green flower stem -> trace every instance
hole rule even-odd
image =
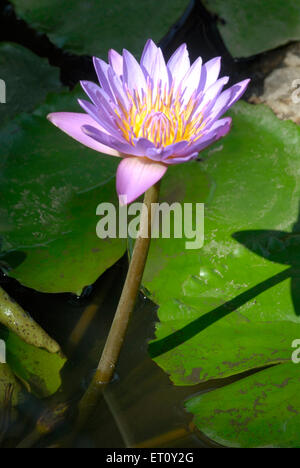
[[[112,378],[119,355],[124,339],[131,314],[134,307],[141,282],[145,266],[151,239],[151,205],[158,202],[159,186],[155,185],[148,190],[145,195],[143,209],[141,214],[140,229],[140,235],[137,239],[134,248],[133,253],[128,272],[119,303],[113,322],[107,341],[104,348],[94,380],[97,385],[106,385]]]
[[[97,370],[89,387],[79,404],[79,413],[77,423],[75,430],[79,430],[85,422],[93,408],[97,403],[99,396],[105,387],[110,381],[113,375],[124,340],[131,314],[133,310],[143,275],[149,249],[151,238],[151,231],[152,217],[151,208],[153,204],[158,202],[160,183],[157,183],[148,190],[145,194],[140,224],[140,232],[139,236],[136,240],[126,279],[114,319],[102,354]]]

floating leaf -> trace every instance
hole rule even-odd
[[[270,0],[267,2],[259,0],[217,0],[203,0],[206,7],[214,14],[218,15],[218,27],[227,47],[233,56],[238,57],[248,57],[296,40],[300,40],[300,3],[294,0]]]
[[[55,354],[28,344],[21,340],[17,335],[10,331],[4,329],[0,329],[0,337],[6,342],[6,349],[7,363],[15,375],[27,383],[34,394],[41,398],[50,396],[58,390],[61,384],[60,372],[66,361],[66,359],[59,353]]]
[[[49,101],[32,115],[22,114],[13,121],[0,129],[1,146],[0,151],[0,192],[6,195],[0,197],[0,226],[3,214],[3,223],[9,221],[10,229],[2,231],[2,249],[1,262],[9,270],[9,274],[27,286],[43,292],[73,292],[79,295],[83,288],[92,283],[108,268],[122,256],[126,248],[125,241],[117,239],[100,240],[95,233],[98,220],[96,213],[97,206],[102,202],[111,202],[118,205],[115,187],[115,173],[118,162],[117,158],[102,155],[83,146],[58,130],[46,120],[46,114],[50,111],[79,109],[75,99],[80,95],[76,92],[50,96]]]
[[[170,2],[161,2],[158,9],[157,0],[116,0],[112,2],[108,0],[84,0],[73,0],[71,11],[69,0],[13,0],[17,14],[39,31],[46,33],[53,43],[73,53],[106,56],[109,49],[114,48],[120,51],[124,47],[131,51],[140,54],[145,41],[150,37],[154,40],[159,41],[180,17],[189,3],[189,0],[174,0]]]
[[[52,353],[56,353],[60,351],[60,347],[31,317],[28,313],[23,310],[1,287],[0,289],[0,322],[16,334],[27,343],[40,348],[44,348]]]
[[[16,406],[19,400],[19,396],[21,388],[19,383],[10,369],[8,365],[4,363],[0,363],[0,409],[4,408],[3,407],[8,409],[8,405]],[[1,427],[1,417],[2,415],[0,411],[0,429]]]
[[[291,363],[276,366],[260,372],[227,386],[199,396],[194,397],[186,403],[186,408],[195,415],[195,422],[198,428],[207,436],[220,444],[228,447],[257,448],[269,447],[278,448],[300,448],[300,377],[299,366]]]
[[[0,123],[13,118],[20,112],[27,112],[31,111],[41,102],[45,99],[47,94],[52,91],[60,90],[62,86],[59,79],[59,69],[50,66],[47,59],[41,58],[36,55],[29,50],[19,45],[10,43],[2,43],[0,46],[0,77],[5,83],[5,89],[4,91],[6,103],[0,104]]]
[[[206,160],[202,163],[197,162],[170,169],[162,184],[162,199],[185,202],[205,202],[205,241],[202,249],[186,250],[185,245],[186,239],[154,239],[151,246],[143,283],[159,307],[158,313],[160,322],[157,326],[156,340],[150,344],[150,353],[177,385],[191,385],[211,379],[222,378],[277,362],[289,361],[291,356],[291,343],[300,333],[300,299],[297,293],[300,277],[299,261],[300,257],[300,238],[296,233],[299,225],[298,218],[300,160],[300,129],[295,124],[279,121],[268,108],[240,103],[230,112],[233,118],[233,129],[229,135],[203,154]],[[255,252],[251,246],[252,231],[268,231],[268,241],[258,237]],[[274,231],[284,231],[288,234],[280,243],[274,236]]]

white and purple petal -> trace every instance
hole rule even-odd
[[[216,82],[219,76],[221,68],[221,57],[215,57],[207,62],[203,65],[202,74],[199,86],[199,91],[200,89],[204,92],[213,84]]]
[[[141,64],[141,68],[144,70],[145,76],[146,77],[151,74],[152,69],[156,56],[158,48],[154,42],[150,39],[146,42],[146,44],[143,51],[140,63]]]
[[[117,170],[116,183],[117,192],[119,196],[120,204],[127,204],[132,202],[145,192],[152,186],[158,182],[164,175],[167,169],[166,165],[159,163],[150,161],[144,158],[130,157],[125,157],[120,163]]]
[[[117,138],[122,139],[122,134],[120,129],[116,125],[113,119],[113,115],[111,114],[110,110],[105,107],[100,105],[96,106],[88,101],[79,98],[78,102],[82,108],[84,110],[93,118],[95,122],[96,122],[107,131],[107,133],[114,135]]]
[[[123,57],[118,52],[113,49],[110,49],[108,53],[108,57],[109,63],[116,74],[121,77],[123,74]]]
[[[188,153],[187,155],[181,156],[176,156],[172,158],[169,158],[164,161],[165,164],[170,165],[174,165],[183,163],[191,161],[197,159],[199,154],[199,151],[192,153]]]
[[[114,156],[121,156],[121,154],[116,150],[109,146],[102,144],[89,136],[82,131],[82,127],[85,125],[94,125],[97,130],[105,133],[105,129],[96,123],[88,114],[81,113],[61,112],[56,113],[52,113],[47,116],[48,120],[52,122],[54,125],[67,134],[84,145],[92,149],[101,153],[108,154]]]
[[[173,82],[174,89],[177,89],[180,83],[189,70],[190,68],[190,63],[189,56],[186,44],[182,44],[173,54],[167,63],[167,67],[171,74]]]
[[[127,111],[130,105],[129,99],[124,89],[123,84],[121,77],[114,73],[112,69],[108,69],[108,76],[110,81],[110,85],[116,101],[118,105],[114,108],[118,110],[118,111],[122,113],[124,108]]]
[[[208,114],[205,112],[206,124],[206,128],[209,127],[217,120],[239,99],[240,99],[246,90],[250,80],[246,79],[236,84],[222,92],[215,102],[214,106],[209,110]]]
[[[114,100],[114,96],[111,90],[111,89],[108,77],[108,70],[111,66],[109,65],[101,59],[96,57],[93,57],[93,61],[95,70],[100,84],[103,89],[109,96],[112,100]]]
[[[95,106],[101,105],[105,99],[106,104],[111,108],[115,105],[111,98],[110,97],[104,90],[104,89],[92,82],[88,81],[80,81],[81,87],[82,87],[84,91],[91,100]]]
[[[231,98],[228,105],[230,107],[235,104],[236,101],[240,99],[245,92],[247,88],[250,81],[250,79],[247,79],[237,83],[230,88],[229,88],[231,91]]]
[[[184,77],[180,85],[180,88],[182,92],[183,103],[185,104],[188,102],[192,95],[197,93],[198,88],[201,77],[202,65],[202,60],[200,56],[192,65],[189,70]]]
[[[158,47],[156,55],[150,74],[150,76],[152,83],[154,93],[153,98],[155,99],[157,91],[163,95],[165,91],[169,92],[170,78],[169,74],[162,52]]]
[[[232,94],[230,89],[227,89],[220,94],[216,100],[214,104],[208,111],[209,112],[204,112],[204,127],[206,130],[211,127],[214,123],[216,121],[230,108],[229,103],[231,99]]]
[[[216,101],[216,100],[221,93],[224,86],[228,83],[229,79],[230,78],[225,76],[219,79],[207,89],[202,98],[199,105],[196,110],[196,113],[199,112],[207,114],[208,112],[213,106]]]
[[[204,133],[202,137],[192,143],[176,156],[179,158],[183,158],[193,154],[198,153],[224,136],[230,131],[232,120],[229,116],[214,123],[208,131]],[[182,162],[182,160],[177,159],[177,161]],[[169,161],[165,161],[166,163]]]
[[[146,78],[139,64],[133,55],[125,49],[123,51],[123,75],[124,83],[129,91],[134,97],[135,91],[141,96],[143,95],[143,91],[145,92],[147,88]]]
[[[100,143],[104,145],[109,146],[117,151],[124,156],[131,155],[141,157],[145,157],[146,151],[150,148],[154,147],[153,143],[145,139],[141,139],[137,140],[136,144],[130,143],[124,139],[123,141],[110,134],[104,132],[92,125],[85,125],[81,128],[85,134],[94,139]]]

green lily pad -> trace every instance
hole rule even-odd
[[[186,408],[195,415],[195,422],[199,430],[212,439],[220,444],[228,447],[251,448],[261,448],[265,447],[278,448],[300,448],[300,442],[300,380],[299,365],[288,363],[270,368],[235,383],[211,392],[193,398],[186,403]]]
[[[4,340],[6,344],[6,352],[7,364],[15,375],[27,384],[32,392],[37,396],[41,398],[47,397],[55,393],[61,387],[61,378],[60,373],[66,361],[66,359],[59,353],[50,353],[47,351],[28,344],[21,339],[13,332],[0,328],[0,338]]]
[[[40,397],[46,397],[56,392],[61,384],[60,372],[66,361],[61,353],[60,346],[14,301],[8,296],[4,290],[0,288],[0,323],[2,324],[0,328],[0,340],[3,348],[3,342],[5,347],[5,351],[4,364],[0,364],[0,407],[5,405],[8,400],[8,395],[11,395],[13,406],[17,404],[21,387],[14,376],[16,376],[24,382],[28,389]]]
[[[47,34],[51,41],[60,47],[77,54],[84,54],[102,56],[107,56],[107,52],[111,48],[119,50],[126,48],[139,55],[147,39],[151,37],[154,41],[159,41],[180,17],[189,3],[189,0],[174,0],[170,2],[161,2],[158,9],[157,0],[116,0],[112,2],[108,0],[87,0],[83,2],[79,0],[73,0],[72,5],[66,0],[12,0],[18,15],[37,30]]]
[[[0,79],[5,82],[5,87],[0,87],[0,123],[11,119],[16,116],[19,112],[31,112],[39,103],[43,102],[49,92],[60,90],[62,87],[59,78],[59,69],[50,66],[47,60],[39,57],[27,49],[19,45],[10,43],[2,43],[0,46]]]
[[[170,376],[175,385],[192,385],[212,379],[224,378],[252,369],[279,362],[291,361],[291,341],[300,335],[300,311],[299,280],[300,242],[298,217],[300,158],[300,129],[293,123],[280,121],[265,107],[239,103],[230,113],[233,118],[233,129],[229,135],[202,154],[205,159],[204,163],[196,162],[169,169],[162,185],[162,200],[205,203],[205,240],[203,248],[192,250],[185,249],[186,239],[153,239],[143,282],[151,297],[159,306],[158,314],[160,322],[157,326],[156,339],[149,347],[151,356]],[[261,233],[253,247],[253,231]],[[278,239],[274,233],[281,232]]]
[[[20,396],[21,387],[19,383],[7,364],[3,363],[0,363],[0,409],[5,408],[9,408],[9,405],[14,406],[18,404]],[[2,415],[0,411],[0,428],[1,426],[1,417]]]
[[[294,0],[270,0],[267,2],[260,0],[217,0],[204,0],[205,6],[214,14],[218,15],[218,27],[227,47],[233,56],[238,57],[248,57],[277,47],[286,43],[300,39],[300,3]]]
[[[27,286],[43,292],[73,292],[79,295],[84,287],[94,282],[101,274],[121,257],[126,249],[125,241],[117,239],[101,240],[96,236],[96,227],[98,220],[95,209],[102,202],[118,203],[115,186],[115,173],[118,162],[117,158],[102,155],[83,146],[60,131],[46,120],[46,113],[56,111],[80,111],[75,99],[80,95],[76,92],[52,95],[46,103],[32,115],[23,114],[0,129],[1,146],[0,151],[0,191],[6,196],[0,198],[0,225],[7,225],[1,236],[1,264],[5,266],[11,276]]]

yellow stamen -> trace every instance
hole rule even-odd
[[[129,110],[125,109],[119,102],[120,111],[115,110],[117,117],[117,124],[126,140],[132,143],[133,138],[137,138],[144,137],[151,141],[158,147],[165,146],[182,141],[196,141],[202,136],[203,122],[203,115],[195,110],[199,103],[193,94],[185,106],[182,102],[182,94],[180,90],[174,92],[174,86],[168,92],[166,87],[162,90],[158,88],[155,94],[149,84],[147,90],[142,98],[136,91],[133,96],[128,90],[127,94],[130,102]]]

